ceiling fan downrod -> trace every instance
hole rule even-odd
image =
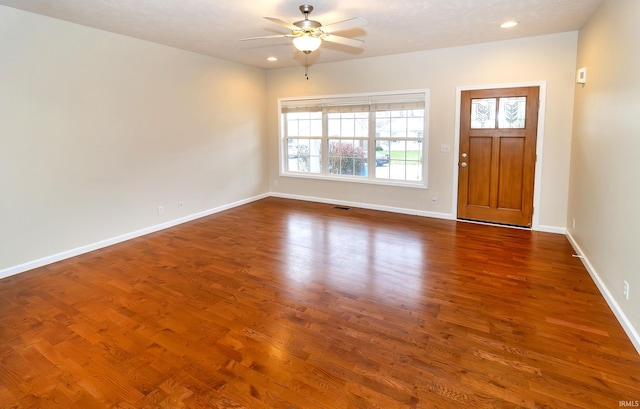
[[[305,15],[305,19],[308,19],[308,14],[310,14],[313,10],[313,6],[309,5],[302,5],[300,6],[299,7],[300,11]]]

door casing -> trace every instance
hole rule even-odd
[[[531,229],[534,230],[540,230],[539,220],[540,198],[541,175],[543,156],[543,148],[544,130],[546,106],[546,81],[539,81],[535,82],[512,83],[506,84],[491,84],[472,86],[460,86],[456,87],[456,100],[455,129],[453,153],[453,184],[452,189],[453,193],[451,214],[457,219],[458,189],[459,169],[458,163],[460,152],[460,121],[461,95],[462,91],[503,88],[512,88],[538,86],[540,90],[539,97],[539,107],[537,131],[536,150],[537,156],[535,166],[534,187],[533,204],[534,208]]]

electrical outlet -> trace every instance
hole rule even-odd
[[[575,229],[576,227],[576,221],[574,217],[572,220],[572,229],[576,230]]]
[[[159,206],[158,209],[158,213],[159,215],[163,215],[164,213],[164,208],[163,206]]]
[[[629,300],[629,293],[630,287],[629,289],[629,284],[626,280],[624,281],[623,294],[626,300]]]
[[[431,199],[432,203],[432,204],[436,204],[437,202],[437,196],[435,195],[433,195]]]
[[[180,201],[178,203],[178,209],[181,210],[182,210],[184,206],[184,202]]]

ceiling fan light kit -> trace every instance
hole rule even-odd
[[[312,36],[310,33],[306,33],[299,37],[293,38],[293,45],[300,51],[306,54],[308,54],[318,49],[322,42],[321,38]]]
[[[263,17],[266,19],[290,30],[292,34],[287,34],[266,36],[246,38],[241,40],[249,40],[279,38],[291,38],[295,48],[307,55],[316,50],[320,47],[323,41],[332,42],[351,47],[361,47],[365,41],[335,35],[333,32],[343,31],[363,26],[368,23],[365,19],[358,17],[350,19],[324,26],[320,22],[309,19],[309,15],[313,10],[313,6],[309,5],[301,5],[299,8],[305,18],[292,24],[287,23],[280,19],[272,17]]]

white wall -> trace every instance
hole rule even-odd
[[[577,32],[572,32],[545,36],[335,63],[319,64],[310,67],[310,81],[305,80],[303,67],[269,70],[268,75],[268,124],[271,191],[279,194],[316,197],[341,202],[355,202],[449,215],[453,217],[453,189],[457,185],[453,173],[453,148],[455,132],[456,87],[543,81],[547,82],[546,120],[540,194],[539,225],[561,230],[565,229],[571,139]],[[312,180],[279,176],[278,149],[277,98],[415,89],[430,88],[428,190]],[[452,153],[440,153],[440,144],[452,145]],[[431,195],[438,196],[438,203],[432,206]]]
[[[265,134],[266,74],[263,70],[179,50],[0,6],[0,276],[25,263],[266,193],[267,151]],[[159,204],[167,209],[163,217],[157,214]],[[179,212],[177,202],[184,201],[184,208]]]
[[[587,84],[583,87],[577,84],[575,92],[574,128],[571,161],[570,196],[568,207],[569,233],[582,252],[614,309],[620,315],[637,348],[640,352],[640,339],[637,332],[640,328],[640,269],[637,258],[640,247],[640,220],[635,215],[639,208],[640,198],[640,161],[637,156],[640,151],[640,80],[636,77],[640,70],[640,52],[638,45],[640,30],[637,19],[640,14],[640,2],[636,0],[606,0],[579,32],[577,67],[587,67]],[[623,283],[625,279],[630,285],[630,300],[623,298]],[[577,223],[572,229],[572,219]]]
[[[304,67],[266,71],[93,29],[5,7],[0,7],[0,182],[1,196],[0,207],[0,272],[18,265],[269,192],[393,207],[453,216],[453,153],[439,153],[440,144],[454,144],[456,87],[540,81],[547,82],[546,112],[539,225],[562,229],[566,223],[570,139],[577,32],[311,66],[309,82],[304,79]],[[278,177],[277,98],[286,97],[430,88],[428,190]],[[156,213],[160,204],[167,210],[162,217]],[[177,210],[177,201],[185,202],[184,210]],[[438,204],[431,204],[431,195],[438,195]]]

